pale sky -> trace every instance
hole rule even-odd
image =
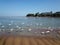
[[[41,12],[39,13],[44,12],[54,11],[52,12],[60,11],[60,0],[0,0],[0,16],[24,16],[29,13],[32,13]]]

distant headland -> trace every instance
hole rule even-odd
[[[34,14],[32,13],[27,14],[26,17],[60,17],[60,11],[53,13],[51,10],[50,12],[46,12],[40,13],[38,12]]]

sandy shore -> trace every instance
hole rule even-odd
[[[29,36],[15,36],[11,35],[9,36],[0,36],[0,45],[60,45],[60,39],[56,39],[50,36],[43,37],[39,37]]]
[[[4,32],[1,34],[0,35],[0,45],[60,45],[60,29],[58,30],[48,30],[44,29],[40,30],[42,29],[35,30],[37,29],[33,30],[29,32],[30,31],[27,31],[23,32],[25,31],[21,32],[18,31],[14,32],[15,31],[9,32]],[[1,33],[1,32],[0,31],[0,33]],[[35,33],[34,34],[34,32],[35,32]],[[36,32],[37,32],[37,33],[36,34]],[[44,32],[44,33],[43,34],[43,32]]]

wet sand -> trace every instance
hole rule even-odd
[[[12,36],[14,35],[7,36],[3,35],[5,36],[0,36],[0,45],[60,45],[60,39],[56,39],[50,36],[42,37],[38,36],[40,37],[28,36]]]
[[[11,32],[7,32],[9,33],[4,32],[4,33],[0,35],[0,45],[60,45],[60,29],[58,30],[51,30],[53,31],[49,30],[44,30],[46,29],[42,30],[39,30],[41,29],[37,30],[35,30],[37,29],[33,30],[30,32],[26,32],[25,30],[25,34],[23,31],[21,32],[18,31],[13,33],[13,31]],[[46,31],[51,31],[47,33],[46,32]],[[41,32],[45,32],[46,33],[41,33]],[[34,31],[35,33],[33,33]],[[31,32],[32,32],[32,33],[31,34]],[[37,32],[38,33],[36,33],[36,32]]]

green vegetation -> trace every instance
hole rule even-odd
[[[51,11],[52,12],[48,12],[40,13],[38,12],[34,14],[30,14],[32,13],[26,15],[26,17],[60,17],[60,12],[51,13],[53,12]]]

